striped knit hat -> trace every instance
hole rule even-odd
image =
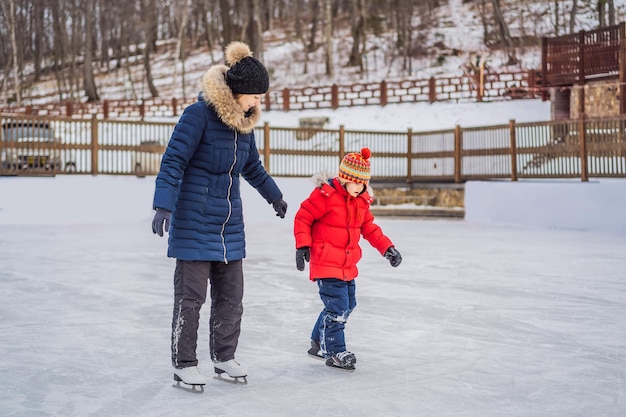
[[[371,176],[370,171],[370,164],[369,159],[371,155],[371,152],[369,148],[362,148],[360,153],[349,153],[345,155],[339,167],[338,177],[348,181],[357,183],[368,184]]]

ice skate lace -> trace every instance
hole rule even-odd
[[[185,370],[188,375],[194,377],[201,377],[202,375],[199,370],[198,367],[194,366],[192,366],[185,369]]]
[[[351,352],[347,351],[343,351],[336,354],[337,359],[342,362],[343,362],[347,359],[351,361],[354,356]]]

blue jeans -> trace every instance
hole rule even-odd
[[[350,314],[356,306],[355,289],[355,281],[346,281],[332,278],[316,279],[321,300],[324,304],[324,308],[321,312],[313,329],[311,339],[320,342],[321,350],[325,358],[335,354],[346,350],[344,331],[345,325]]]

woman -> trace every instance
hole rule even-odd
[[[206,381],[197,366],[196,348],[200,309],[205,301],[209,281],[211,286],[210,335],[210,353],[215,371],[220,377],[224,372],[237,382],[246,383],[247,372],[235,359],[242,314],[243,281],[242,260],[246,256],[242,203],[240,196],[240,176],[250,183],[273,207],[277,216],[284,218],[287,206],[277,185],[261,164],[255,142],[253,129],[260,119],[261,111],[259,107],[261,97],[269,89],[269,76],[263,64],[255,59],[247,45],[240,42],[232,42],[225,50],[226,65],[214,65],[203,75],[199,100],[186,108],[174,129],[157,175],[153,207],[156,211],[152,225],[154,233],[163,236],[164,231],[169,231],[168,256],[176,259],[174,278],[174,307],[172,325],[171,353],[175,380],[201,390]]]

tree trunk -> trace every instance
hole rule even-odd
[[[152,98],[160,96],[155,86],[153,77],[151,70],[150,54],[156,37],[154,22],[156,22],[156,8],[153,0],[142,0],[141,4],[142,10],[142,20],[144,31],[145,46],[143,52],[143,57],[146,80]]]
[[[333,30],[333,21],[331,4],[331,0],[325,0],[324,14],[325,18],[325,26],[326,46],[325,51],[326,75],[332,78],[334,74],[333,51],[333,40],[332,36]]]
[[[174,71],[172,84],[174,89],[174,96],[176,96],[176,90],[178,83],[177,77],[179,64],[181,60],[184,62],[184,36],[187,25],[188,20],[189,10],[191,6],[191,0],[183,0],[184,2],[182,12],[181,20],[178,24],[178,32],[175,55],[174,64]],[[184,74],[184,65],[183,66],[183,73],[182,96],[185,97]]]
[[[320,7],[320,0],[311,0],[311,26],[308,49],[307,47],[308,52],[314,52],[316,48],[316,40],[315,40],[317,33],[319,19]]]
[[[234,40],[233,35],[233,26],[231,21],[229,0],[219,0],[222,25],[222,32],[223,44],[227,45]]]
[[[18,54],[16,36],[16,15],[15,0],[9,0],[9,11],[8,15],[9,19],[9,26],[12,52],[13,70],[14,84],[16,102],[17,106],[21,106],[21,85],[19,73],[19,69]]]
[[[599,27],[603,27],[606,26],[606,0],[598,0],[597,4],[598,18]]]
[[[507,49],[508,61],[507,65],[515,65],[518,61],[515,55],[514,47],[513,43],[508,27],[501,10],[499,0],[492,0],[492,3],[494,11],[494,17],[496,21],[499,32],[504,44]]]
[[[99,101],[99,97],[93,74],[93,50],[94,36],[93,32],[94,26],[94,0],[87,0],[85,6],[85,48],[83,69],[84,71],[83,78],[84,91],[88,102]]]
[[[67,65],[66,62],[66,55],[69,48],[68,44],[69,42],[65,26],[66,25],[60,24],[66,20],[63,10],[62,0],[57,0],[55,4],[51,7],[52,15],[54,39],[53,45],[54,45],[53,53],[54,57],[54,68],[56,76],[57,89],[60,101],[64,100],[68,92],[69,88],[65,74]]]
[[[45,36],[44,31],[45,28],[44,23],[44,6],[39,2],[35,2],[33,5],[34,8],[33,13],[33,28],[34,32],[33,45],[33,57],[34,77],[35,81],[39,81],[41,77],[41,66],[44,53],[44,49],[43,40]]]
[[[260,15],[259,0],[247,0],[248,20],[246,31],[246,39],[247,39],[251,50],[256,58],[262,61],[263,59],[263,43],[260,19]]]
[[[365,47],[366,35],[365,30],[365,26],[367,19],[367,9],[368,5],[366,5],[364,0],[350,0],[351,8],[351,13],[352,18],[351,29],[351,33],[353,40],[352,46],[348,61],[347,66],[358,66],[361,72],[363,72],[363,54]]]
[[[575,33],[575,29],[576,29],[575,25],[578,6],[577,0],[572,0],[572,6],[570,11],[569,26],[569,32],[570,34]]]

